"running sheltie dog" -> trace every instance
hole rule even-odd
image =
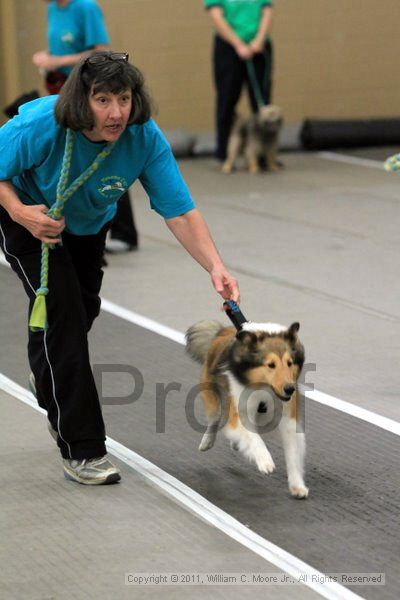
[[[200,378],[201,396],[204,403],[208,424],[199,447],[201,451],[209,450],[214,444],[218,429],[221,428],[231,443],[232,448],[239,451],[257,466],[262,473],[271,474],[275,468],[273,460],[259,433],[248,422],[256,423],[258,413],[266,412],[264,402],[260,402],[260,396],[255,391],[266,390],[276,405],[282,409],[279,428],[283,441],[290,493],[296,498],[305,498],[309,494],[303,478],[305,447],[305,435],[302,431],[297,403],[297,382],[305,359],[304,348],[298,337],[299,323],[294,323],[288,328],[270,323],[262,324],[246,322],[238,333],[233,327],[226,327],[215,321],[202,321],[190,327],[186,334],[186,349],[190,356],[203,365]]]
[[[260,161],[263,161],[265,168],[271,171],[277,171],[281,167],[277,160],[278,144],[279,133],[283,122],[282,112],[281,108],[275,105],[267,105],[259,108],[256,114],[249,117],[236,116],[234,121],[227,148],[227,157],[222,167],[222,172],[227,173],[231,173],[235,166],[236,161],[240,154],[244,155],[247,162],[248,173],[255,174],[260,171]]]

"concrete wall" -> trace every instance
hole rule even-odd
[[[398,62],[398,25],[400,21],[400,2],[396,0],[283,0],[276,0],[273,36],[275,47],[275,72],[274,101],[284,108],[287,123],[301,122],[304,117],[350,118],[377,116],[397,116],[400,112],[400,80]],[[184,127],[194,131],[210,131],[213,127],[213,90],[210,64],[212,33],[209,19],[202,6],[202,0],[98,0],[105,14],[114,49],[129,51],[132,61],[144,71],[158,107],[157,121],[165,128]],[[8,64],[8,77],[1,77],[0,102],[12,101],[17,93],[40,87],[40,78],[31,62],[31,53],[46,46],[45,29],[46,3],[42,0],[0,0],[2,73]],[[11,77],[10,69],[16,56],[17,64]]]

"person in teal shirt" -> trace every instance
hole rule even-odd
[[[38,52],[33,55],[33,63],[45,72],[45,83],[48,93],[53,94],[59,93],[74,65],[91,50],[109,49],[109,38],[102,11],[95,0],[46,0],[48,2],[47,23],[48,50]],[[106,244],[106,251],[128,251],[137,249],[139,244],[138,235],[133,212],[131,198],[127,190],[118,204],[118,208]]]
[[[239,99],[244,82],[247,84],[252,112],[256,112],[258,107],[253,88],[250,82],[246,65],[246,61],[253,61],[254,70],[264,103],[269,105],[271,98],[272,45],[269,35],[272,15],[272,0],[203,0],[205,7],[208,11],[216,32],[213,53],[214,81],[217,95],[216,104],[216,132],[217,136],[216,151],[216,158],[221,161],[225,161],[228,141],[233,120],[235,107]]]
[[[148,195],[151,207],[160,214],[173,234],[195,260],[209,272],[214,289],[225,299],[239,300],[238,284],[223,264],[204,220],[195,205],[165,138],[151,117],[151,105],[141,72],[130,64],[126,54],[103,51],[91,54],[76,65],[58,96],[40,98],[22,106],[20,113],[0,128],[0,246],[12,268],[21,280],[32,307],[29,332],[28,355],[32,372],[31,385],[41,407],[47,412],[50,432],[56,440],[62,456],[64,473],[67,478],[83,484],[95,485],[115,482],[120,479],[120,472],[106,457],[104,421],[90,363],[88,347],[88,333],[100,310],[100,292],[102,277],[102,258],[106,236],[119,199],[129,185],[139,178]],[[38,302],[43,307],[43,296],[47,309],[47,321],[31,323]],[[48,263],[43,261],[42,244],[50,244]]]
[[[61,73],[65,80],[74,66],[89,50],[98,49],[105,49],[109,44],[109,38],[101,9],[95,0],[46,0],[48,4],[47,17],[47,27],[48,49],[43,51],[36,52],[32,58],[34,64],[48,73],[53,73],[53,78],[55,72]],[[58,90],[51,88],[50,92],[55,94]]]

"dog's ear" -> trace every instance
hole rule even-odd
[[[286,337],[291,347],[291,351],[294,364],[296,365],[298,370],[296,378],[300,375],[305,359],[305,354],[304,347],[297,336],[300,326],[299,322],[295,322],[288,328],[288,332],[286,333]]]
[[[297,334],[300,328],[300,324],[297,322],[293,322],[288,329],[287,336],[289,340],[289,341],[293,343],[297,341]]]
[[[244,330],[240,330],[236,335],[237,340],[238,340],[244,345],[248,347],[254,346],[257,342],[257,335],[253,332]]]

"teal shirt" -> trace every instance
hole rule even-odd
[[[80,53],[102,44],[109,45],[109,39],[101,10],[95,0],[72,0],[64,7],[58,6],[55,0],[53,0],[49,3],[48,10],[48,25],[47,29],[48,33],[48,47],[50,55],[61,56]],[[58,69],[67,75],[71,72],[72,67],[65,67]]]
[[[248,44],[256,36],[259,26],[263,8],[269,6],[273,5],[272,0],[203,0],[204,4],[207,9],[217,6],[222,7],[224,18],[239,38]]]
[[[140,180],[150,200],[151,207],[165,218],[179,216],[194,208],[194,203],[180,173],[168,142],[153,120],[149,120],[144,125],[129,125],[120,137],[112,151],[99,168],[65,204],[64,213],[67,231],[76,235],[88,235],[97,233],[115,214],[118,199],[136,180]],[[56,190],[63,158],[66,133],[54,120],[54,106],[59,96],[47,96],[25,104],[20,109],[20,113],[0,128],[0,181],[11,180],[20,199],[25,205],[44,204],[50,208],[56,202]],[[90,165],[106,144],[90,142],[81,132],[74,132],[74,146],[68,185]]]

